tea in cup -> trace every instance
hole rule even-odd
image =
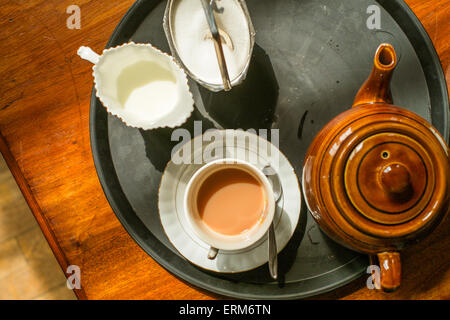
[[[250,246],[262,238],[266,233],[274,217],[275,205],[273,191],[269,180],[259,168],[246,161],[234,159],[220,159],[206,164],[195,173],[188,184],[184,202],[186,218],[195,234],[211,247],[207,258],[214,259],[217,254],[218,250],[239,250]]]

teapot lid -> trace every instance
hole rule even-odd
[[[424,120],[410,111],[389,104],[366,104],[353,108],[337,117],[325,128],[318,152],[316,162],[321,164],[313,175],[316,179],[310,180],[313,185],[315,180],[324,205],[330,216],[341,216],[350,224],[364,234],[377,238],[399,238],[411,235],[423,228],[441,212],[448,210],[449,188],[449,165],[448,150],[442,138],[433,127]]]

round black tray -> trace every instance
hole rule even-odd
[[[197,108],[184,127],[192,131],[193,120],[202,120],[204,130],[212,126],[212,122],[204,118],[209,116],[225,128],[280,128],[280,150],[289,158],[300,178],[305,153],[312,139],[327,122],[350,106],[358,89],[370,72],[374,52],[380,42],[390,42],[396,47],[400,62],[392,80],[392,90],[394,102],[419,114],[429,121],[448,139],[449,130],[448,99],[445,79],[435,50],[428,36],[416,17],[403,1],[327,0],[246,0],[257,33],[256,44],[248,76],[245,82],[228,93],[212,93],[191,83]],[[276,282],[271,280],[266,265],[249,272],[231,275],[212,273],[197,268],[184,259],[169,242],[160,223],[157,206],[158,189],[162,172],[175,142],[170,142],[170,129],[144,131],[128,127],[115,117],[108,115],[93,93],[91,102],[90,129],[92,150],[95,164],[102,187],[113,210],[128,232],[149,255],[172,273],[194,285],[219,294],[240,298],[273,299],[303,298],[325,292],[341,286],[366,273],[368,259],[364,256],[339,246],[322,234],[304,207],[301,220],[293,237],[279,257],[280,279]],[[170,52],[163,30],[162,21],[166,1],[149,0],[135,2],[120,22],[106,47],[115,46],[131,40],[138,42],[149,42],[166,52]],[[366,9],[371,5],[377,5],[381,10],[381,30],[368,30],[366,23],[370,15]]]

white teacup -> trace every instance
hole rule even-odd
[[[194,174],[188,183],[184,200],[186,218],[195,234],[203,241],[208,244],[211,248],[208,254],[208,259],[213,259],[216,257],[218,250],[223,250],[230,251],[243,249],[251,246],[263,237],[267,232],[273,220],[275,211],[275,201],[272,186],[269,180],[261,169],[246,161],[234,159],[219,159],[206,164]],[[263,211],[258,221],[250,228],[238,234],[232,235],[227,235],[217,232],[211,228],[201,219],[197,204],[198,194],[203,183],[209,177],[216,172],[229,168],[237,168],[249,174],[258,181],[264,192],[264,199],[265,203]]]

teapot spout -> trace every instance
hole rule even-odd
[[[374,65],[371,73],[358,92],[353,103],[353,107],[365,104],[373,104],[377,103],[392,104],[392,99],[390,87],[390,82],[393,71],[397,64],[397,57],[394,49],[391,44],[383,43],[377,48],[374,59]]]

